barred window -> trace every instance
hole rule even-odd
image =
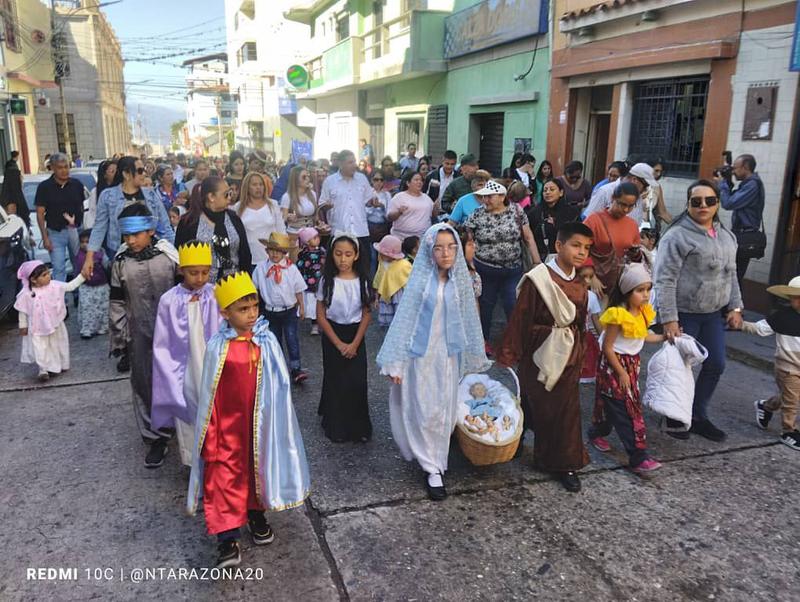
[[[667,173],[675,176],[698,177],[709,82],[709,78],[705,76],[644,82],[636,84],[633,97],[633,111],[630,135],[629,151],[631,155],[644,155],[662,158]]]

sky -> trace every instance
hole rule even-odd
[[[123,0],[114,4],[102,7],[120,42],[125,63],[124,75],[129,106],[138,103],[167,106],[179,110],[184,108],[184,78],[187,71],[179,65],[187,58],[225,51],[224,0]]]

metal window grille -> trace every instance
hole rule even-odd
[[[637,84],[634,90],[633,109],[629,148],[630,154],[660,157],[663,161],[669,175],[697,177],[699,169],[709,82],[709,77],[695,77],[644,82]]]

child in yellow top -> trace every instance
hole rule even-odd
[[[646,342],[663,342],[664,337],[649,332],[649,327],[655,317],[655,311],[648,301],[652,287],[652,276],[642,264],[631,264],[622,273],[618,286],[611,295],[608,308],[599,319],[605,329],[600,339],[601,353],[597,372],[595,405],[592,423],[588,433],[591,443],[600,451],[609,451],[611,447],[606,438],[614,427],[628,454],[631,469],[638,474],[651,472],[661,467],[660,463],[649,456],[646,445],[646,432],[638,383],[640,368],[640,352]]]
[[[411,263],[406,259],[402,251],[402,240],[392,235],[387,235],[378,243],[372,244],[379,255],[378,269],[373,282],[373,286],[377,294],[378,306],[378,323],[385,328],[389,327],[393,319],[412,269]]]

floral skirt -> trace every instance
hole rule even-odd
[[[592,420],[594,424],[606,423],[604,405],[604,397],[623,401],[628,415],[632,423],[636,449],[646,449],[646,429],[642,409],[639,385],[640,365],[640,355],[618,354],[617,358],[621,363],[631,382],[631,390],[627,391],[621,387],[614,369],[609,365],[604,354],[601,355],[597,370],[595,404]]]

